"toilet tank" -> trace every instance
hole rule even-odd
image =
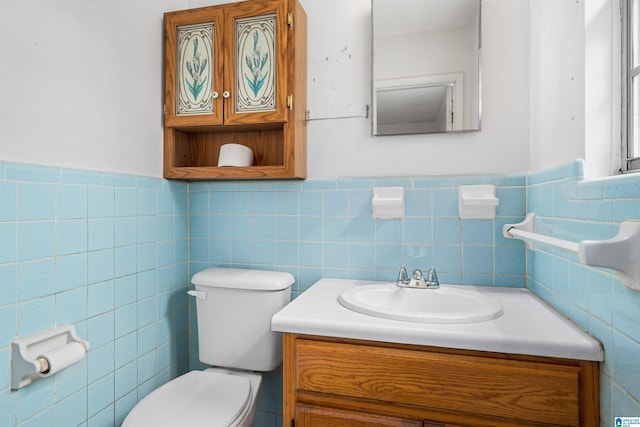
[[[271,331],[271,317],[290,301],[291,287],[296,279],[289,273],[269,271],[225,268],[210,268],[193,275],[192,282],[195,286],[199,355],[200,361],[208,365],[257,371],[270,371],[278,367],[282,361],[282,338],[280,333]]]

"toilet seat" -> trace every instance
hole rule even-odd
[[[251,388],[250,381],[245,377],[233,375],[228,375],[205,371],[192,371],[165,384],[144,398],[129,414],[122,427],[144,427],[148,426],[161,427],[187,426],[192,427],[208,426],[225,427],[230,425],[243,413],[250,402]]]

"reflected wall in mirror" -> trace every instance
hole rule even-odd
[[[372,88],[373,136],[480,130],[480,28],[481,0],[372,0],[373,32],[373,81]]]

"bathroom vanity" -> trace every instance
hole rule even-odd
[[[566,426],[595,427],[599,425],[599,362],[604,359],[600,344],[550,308],[526,289],[462,287],[494,299],[502,305],[504,313],[496,319],[471,323],[423,323],[383,319],[349,310],[338,302],[340,294],[354,287],[367,286],[373,282],[330,279],[322,279],[272,318],[272,329],[284,333],[284,401],[283,424],[287,426],[465,426],[469,427],[528,426]]]

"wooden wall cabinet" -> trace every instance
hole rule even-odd
[[[406,345],[289,334],[284,334],[284,400],[283,427],[362,427],[385,426],[463,427],[551,426],[594,427],[599,426],[599,364],[595,362]]]
[[[164,177],[174,179],[227,179],[304,178],[306,174],[306,14],[297,0],[250,0],[241,2],[165,13]],[[242,144],[252,149],[254,156],[253,167],[217,167],[220,146],[227,143]]]

